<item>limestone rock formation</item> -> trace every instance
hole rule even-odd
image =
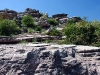
[[[7,43],[5,44],[10,43],[18,43],[20,41],[16,39],[16,37],[4,36],[0,36],[0,44],[2,44]]]
[[[40,13],[40,11],[35,9],[27,8],[26,8],[24,12],[19,12],[12,10],[7,9],[1,10],[0,11],[0,16],[3,16],[3,18],[10,19],[10,20],[14,20],[15,19],[16,24],[20,26],[21,28],[21,21],[23,17],[27,15],[31,15],[34,19],[37,25],[41,25],[43,28],[47,28],[47,30],[50,26],[50,24],[48,24],[47,19],[48,18],[53,18],[59,22],[59,24],[62,24],[60,25],[67,23],[68,20],[74,20],[76,22],[81,21],[79,20],[83,20],[79,17],[74,16],[72,17],[68,17],[68,14],[63,13],[59,14],[55,14],[51,16],[53,17],[49,17],[48,13],[47,12],[43,14],[44,13]]]
[[[69,14],[63,14],[65,13],[62,14],[58,14],[52,15],[52,18],[56,19],[60,24],[64,24],[65,23],[70,19],[66,16]]]
[[[40,18],[37,23],[37,25],[41,26],[41,27],[46,29],[50,27],[50,24],[46,21],[48,20],[44,18]]]
[[[5,9],[4,10],[0,10],[0,15],[2,15],[4,19],[5,18],[9,18],[11,20],[15,17],[17,17],[17,12],[13,10]]]
[[[66,18],[68,14],[61,13],[63,14],[58,14],[52,15],[52,18]]]
[[[83,46],[79,45],[65,45],[47,44],[34,44],[28,43],[30,44],[18,44],[0,45],[0,75],[100,75],[100,52],[100,48],[96,47]]]

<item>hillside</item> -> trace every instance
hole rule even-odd
[[[22,12],[18,12],[13,10],[6,9],[2,10],[0,10],[0,75],[100,75],[100,26],[100,22],[98,21],[93,21],[89,22],[86,17],[82,18],[77,16],[72,17],[68,17],[68,14],[64,13],[59,14],[55,14],[51,16],[50,18],[48,13],[43,13],[38,10],[29,8],[26,9],[26,10]]]

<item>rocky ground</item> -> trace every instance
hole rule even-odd
[[[48,44],[35,44],[30,43],[26,44],[1,44],[0,47],[0,75],[100,75],[100,48],[98,47],[87,46],[75,45],[66,45]]]

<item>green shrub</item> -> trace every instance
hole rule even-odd
[[[54,41],[52,40],[46,39],[45,42],[46,43],[50,43]]]
[[[48,17],[47,16],[43,14],[40,18],[41,19],[47,19]]]
[[[100,46],[100,21],[96,21],[98,20],[90,22],[92,25],[93,26],[95,27],[95,33],[96,37],[94,41],[93,43],[92,41],[92,45],[95,46]]]
[[[36,26],[33,28],[28,28],[28,33],[32,33],[36,31],[37,31],[41,32],[42,30],[41,26]]]
[[[48,18],[47,21],[48,23],[55,26],[59,24],[59,22],[52,18]]]
[[[34,29],[32,28],[28,28],[28,33],[33,33],[34,31]]]
[[[54,36],[59,36],[60,34],[60,33],[56,28],[52,28],[52,30],[51,31],[47,33],[47,35]]]
[[[41,32],[42,31],[42,27],[40,26],[36,26],[35,29],[35,31],[37,31]]]
[[[1,21],[0,22],[0,35],[4,35],[9,36],[15,34],[17,34],[17,31],[19,31],[18,25],[15,25],[17,24],[13,21],[11,21],[6,19]]]
[[[19,43],[24,44],[28,44],[28,41],[24,40],[23,40]]]
[[[42,11],[41,13],[40,11],[40,17],[44,16],[43,15]]]
[[[29,15],[27,15],[23,17],[21,21],[24,26],[29,27],[34,27],[35,26],[34,21],[34,19]]]
[[[74,20],[69,20],[68,19],[67,24],[75,24],[77,22]]]
[[[37,41],[39,40],[35,37],[34,36],[33,43],[39,42]]]
[[[77,24],[73,25],[67,25],[67,27],[63,30],[65,35],[66,35],[66,43],[80,44],[85,45],[90,45],[93,41],[94,43],[95,36],[96,38],[95,31],[95,27],[90,24],[92,23],[88,23],[84,21],[80,21],[82,22],[78,22]]]

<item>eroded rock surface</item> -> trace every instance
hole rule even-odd
[[[0,75],[100,75],[100,48],[96,47],[83,46],[79,45],[65,45],[41,44],[12,44],[14,45],[8,44],[10,45],[0,45]]]

